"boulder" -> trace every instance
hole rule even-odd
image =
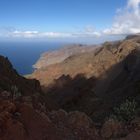
[[[112,137],[117,137],[121,136],[122,132],[123,132],[122,125],[121,123],[115,120],[111,119],[110,119],[104,123],[101,130],[101,134],[103,138],[107,138],[108,139]]]

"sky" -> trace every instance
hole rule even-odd
[[[24,41],[31,40],[42,40],[49,41],[62,40],[82,42],[82,41],[87,42],[101,42],[107,39],[109,40],[113,40],[121,38],[129,34],[134,34],[140,32],[140,0],[0,0],[0,41],[6,40],[9,41],[16,40],[16,41],[20,40]]]

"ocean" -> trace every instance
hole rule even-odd
[[[9,59],[12,63],[13,67],[17,70],[19,74],[24,75],[32,73],[34,69],[33,69],[32,65],[37,61],[42,53],[53,50],[57,49],[66,45],[63,43],[55,43],[49,42],[51,43],[45,42],[0,42],[0,55],[2,55],[9,58]]]

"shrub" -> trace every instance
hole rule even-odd
[[[131,101],[127,99],[127,100],[118,107],[115,107],[113,111],[114,111],[114,114],[110,116],[114,119],[116,119],[120,121],[127,122],[131,121],[136,116],[137,112],[137,102],[135,100],[131,100]]]
[[[21,91],[20,93],[16,85],[15,85],[11,87],[12,99],[15,100],[20,97],[21,97]]]

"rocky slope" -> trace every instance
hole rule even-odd
[[[103,47],[90,52],[82,53],[71,56],[59,63],[48,66],[45,68],[37,70],[35,73],[44,73],[43,82],[41,80],[42,88],[37,80],[30,80],[22,77],[15,71],[7,58],[0,56],[0,140],[79,140],[140,140],[140,106],[139,102],[140,80],[140,59],[139,50],[140,46],[139,44],[140,40],[139,35],[119,42],[112,42],[103,44]],[[49,82],[45,82],[49,76],[53,78]],[[62,70],[58,72],[58,66]],[[47,69],[50,73],[50,75],[46,71]],[[36,78],[35,74],[32,75]],[[53,70],[52,74],[50,70]]]
[[[99,140],[100,136],[98,135],[93,123],[90,118],[83,113],[78,112],[74,112],[68,113],[62,110],[54,112],[49,111],[50,109],[49,103],[53,104],[54,103],[44,96],[44,94],[41,89],[39,82],[36,80],[29,80],[19,75],[13,68],[11,64],[7,58],[0,56],[0,140],[57,140],[75,140],[79,139],[83,140],[87,139],[92,140],[92,139]]]
[[[63,61],[59,63],[47,66],[42,69],[35,70],[31,77],[38,79],[41,83],[41,85],[45,85],[45,86],[50,84],[53,83],[54,79],[57,79],[63,75],[71,75],[69,76],[74,77],[78,74],[83,74],[87,77],[89,77],[93,76],[97,78],[98,78],[103,74],[105,77],[105,74],[102,73],[106,72],[109,69],[114,65],[122,61],[127,55],[131,53],[132,49],[133,51],[137,45],[136,42],[130,41],[131,40],[126,40],[122,42],[118,42],[112,43],[113,42],[103,44],[103,47],[95,49],[95,50],[88,52],[84,53],[80,53],[76,55],[72,55],[68,58],[67,58]]]
[[[63,61],[67,58],[73,55],[78,55],[76,54],[82,53],[89,52],[93,50],[98,46],[94,45],[90,46],[82,45],[73,45],[69,46],[62,48],[58,50],[47,52],[41,55],[40,59],[37,61],[35,65],[32,66],[36,69],[41,69],[45,68],[45,67],[50,65],[59,63]]]
[[[52,99],[59,107],[64,109],[68,111],[78,110],[84,112],[88,115],[93,118],[94,121],[100,121],[104,119],[108,116],[114,107],[122,103],[128,98],[133,98],[139,102],[139,80],[140,73],[139,75],[140,65],[140,56],[139,52],[140,48],[140,35],[130,36],[124,40],[115,42],[108,42],[104,43],[101,47],[89,52],[77,54],[78,55],[73,55],[61,62],[57,64],[50,65],[41,69],[36,70],[31,77],[39,80],[42,86],[42,89],[46,92],[46,96]]]

